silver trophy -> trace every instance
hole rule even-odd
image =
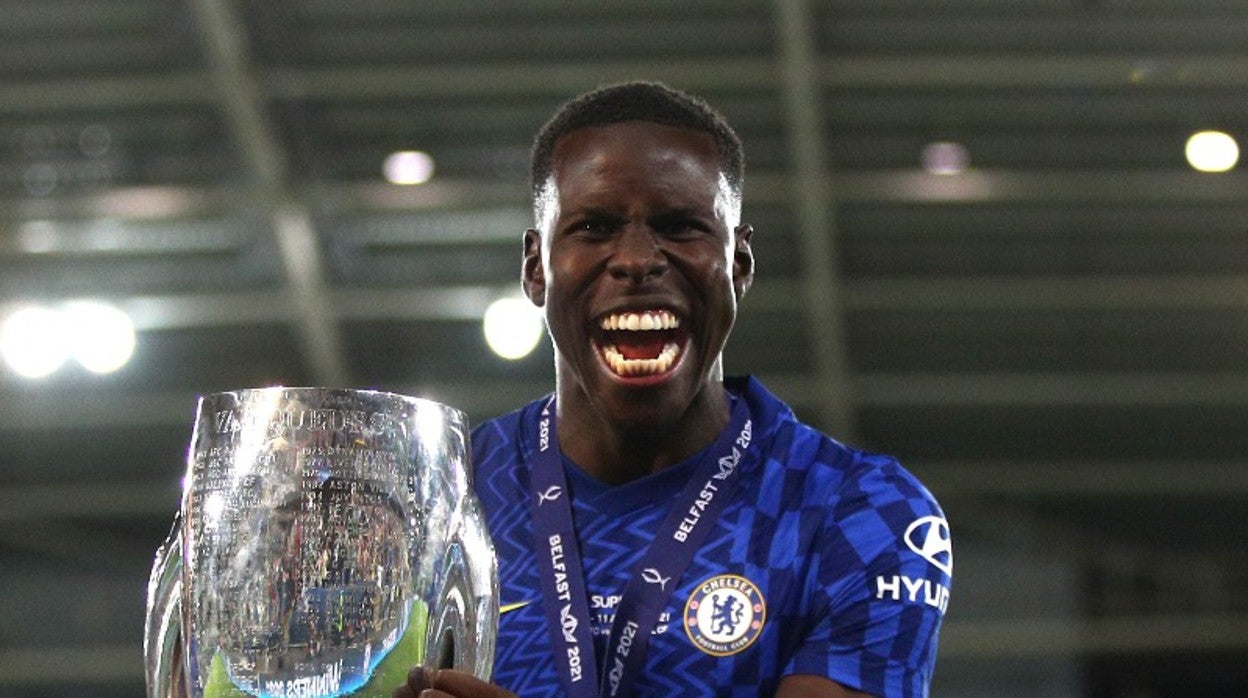
[[[390,696],[412,666],[461,668],[487,680],[492,667],[498,614],[496,561],[484,521],[471,488],[467,423],[463,413],[435,402],[382,392],[312,388],[266,388],[213,394],[199,399],[180,513],[168,541],[158,552],[149,584],[145,664],[148,698]]]

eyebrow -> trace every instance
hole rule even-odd
[[[707,213],[698,207],[684,206],[676,206],[665,209],[658,214],[658,217],[664,218],[669,217],[700,217]],[[714,214],[713,208],[709,213]]]
[[[620,219],[624,217],[617,213],[613,213],[607,209],[600,206],[584,206],[566,211],[562,218],[589,218],[612,219]]]

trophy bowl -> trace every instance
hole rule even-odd
[[[413,665],[460,668],[488,680],[493,660],[497,615],[497,572],[493,549],[471,485],[467,421],[462,412],[436,402],[378,391],[316,388],[263,388],[218,393],[200,398],[190,446],[182,505],[169,540],[158,552],[150,581],[145,649],[148,698],[389,696]]]

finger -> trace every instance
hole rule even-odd
[[[516,695],[498,686],[490,684],[467,672],[449,669],[441,669],[434,675],[434,688],[452,695],[461,696],[470,696],[482,698],[517,698]]]
[[[412,698],[416,698],[425,689],[433,686],[433,681],[426,669],[418,664],[407,671],[407,686],[402,687],[407,689],[408,695]],[[402,698],[409,698],[405,696]]]

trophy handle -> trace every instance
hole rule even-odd
[[[444,559],[445,581],[438,598],[441,602],[437,618],[430,623],[425,664],[432,668],[451,668],[468,671],[484,680],[489,680],[493,667],[498,618],[497,567],[493,546],[485,533],[486,525],[473,498],[468,498]]]
[[[473,554],[466,555],[466,568],[472,608],[469,630],[474,641],[474,650],[470,666],[472,673],[487,681],[492,673],[495,655],[495,644],[499,616],[498,579],[497,560],[486,522],[475,497],[469,497],[466,503],[464,513],[464,524],[460,528],[460,539],[465,549]]]
[[[180,698],[185,695],[182,661],[182,569],[183,565],[182,544],[182,516],[180,510],[174,521],[172,529],[164,544],[158,549],[148,582],[146,624],[144,636],[145,676],[148,698]]]

